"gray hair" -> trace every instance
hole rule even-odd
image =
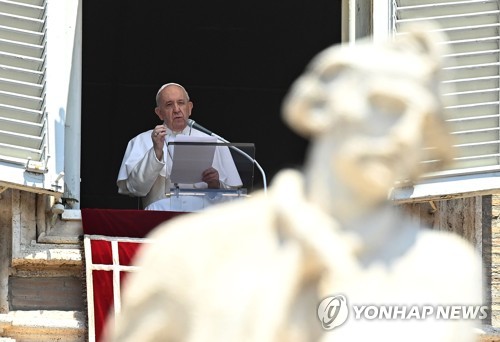
[[[166,87],[174,85],[177,86],[182,89],[188,101],[190,100],[189,95],[185,88],[181,85],[177,83],[171,82],[172,83],[167,83],[161,86],[156,95],[156,104],[158,107],[159,103],[159,98],[160,94]]]

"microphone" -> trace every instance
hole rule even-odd
[[[228,146],[233,150],[239,153],[256,165],[260,172],[262,177],[263,185],[263,191],[267,196],[267,179],[265,173],[263,169],[257,161],[245,152],[238,148],[234,146]],[[225,143],[230,143],[229,141],[214,133],[202,126],[198,124],[192,119],[188,119],[188,125],[190,128],[194,128],[198,130],[216,138]]]
[[[196,129],[211,136],[214,136],[214,133],[202,126],[197,123],[193,120],[192,119],[188,119],[188,126],[192,128],[194,127]]]

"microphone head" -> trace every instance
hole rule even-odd
[[[191,128],[192,128],[195,122],[194,120],[190,119],[187,120],[187,125]]]

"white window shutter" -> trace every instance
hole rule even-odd
[[[0,0],[0,190],[11,187],[35,192],[50,193],[63,193],[62,169],[58,170],[54,167],[58,162],[53,160],[59,158],[55,153],[55,146],[51,146],[49,138],[55,134],[53,119],[48,115],[46,98],[47,48],[47,0]]]
[[[455,157],[453,164],[441,172],[427,175],[420,183],[414,186],[396,188],[391,195],[393,199],[399,201],[409,201],[471,196],[492,193],[500,189],[500,34],[499,1],[495,0],[393,0],[391,8],[392,28],[394,35],[403,34],[402,30],[403,24],[424,21],[435,21],[446,35],[447,39],[444,43],[448,46],[449,54],[445,57],[444,84],[453,90],[444,95],[453,98],[453,102],[445,110],[445,115],[455,141],[454,146]]]

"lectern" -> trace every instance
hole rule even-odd
[[[202,141],[177,141],[169,142],[167,147],[172,161],[170,172],[170,183],[167,182],[165,192],[175,208],[177,201],[181,208],[183,201],[195,202],[197,208],[202,209],[215,204],[236,200],[247,197],[252,192],[254,180],[255,148],[254,143],[233,143],[219,142],[214,139],[212,142]],[[201,173],[206,169],[212,166],[217,169],[217,159],[222,157],[226,159],[223,163],[227,164],[227,160],[234,162],[234,167],[223,170],[228,178],[228,183],[223,185],[220,189],[208,189],[201,179]],[[222,177],[223,172],[220,171]]]

